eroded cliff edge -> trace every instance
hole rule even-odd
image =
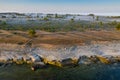
[[[43,44],[42,45],[38,47],[34,46],[30,47],[28,46],[26,47],[25,45],[9,44],[0,44],[0,61],[3,62],[15,62],[19,64],[22,64],[24,62],[28,63],[43,62],[45,63],[45,60],[49,62],[50,61],[61,61],[66,59],[70,59],[77,62],[77,61],[81,59],[81,57],[83,57],[81,61],[85,59],[85,61],[83,63],[86,61],[89,63],[90,62],[89,59],[94,57],[95,58],[99,59],[99,61],[104,60],[108,62],[109,64],[109,60],[111,61],[114,57],[114,60],[119,61],[120,59],[120,42],[118,41],[114,41],[110,42],[95,42],[91,44],[87,45],[85,45],[77,46],[79,45],[67,46],[64,45],[54,46],[54,48],[52,48],[50,47],[54,45],[49,46],[51,45],[47,44],[44,44],[44,47]],[[46,45],[47,47],[46,49],[45,47]]]

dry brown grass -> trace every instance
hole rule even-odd
[[[51,48],[55,46],[56,45],[80,45],[89,44],[97,42],[102,42],[102,43],[106,42],[115,41],[113,40],[118,41],[120,40],[120,31],[95,31],[79,32],[56,32],[54,33],[41,31],[37,31],[37,37],[34,38],[32,42],[33,44],[45,47],[51,47]],[[0,32],[0,43],[8,43],[17,44],[22,42],[23,44],[27,42],[30,39],[27,33],[28,32],[18,31],[10,31],[0,30],[1,34]],[[12,33],[14,32],[18,33],[16,34]]]
[[[28,39],[29,41],[29,39],[25,37],[20,35],[14,34],[10,31],[0,30],[1,34],[0,32],[0,43],[11,43],[15,44],[20,43],[25,43]]]

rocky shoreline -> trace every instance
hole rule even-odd
[[[20,57],[18,58],[20,59],[10,59],[6,61],[2,61],[1,59],[0,63],[0,67],[5,67],[5,66],[14,64],[14,63],[19,65],[26,64],[31,65],[31,70],[35,71],[35,70],[43,68],[45,68],[49,65],[52,65],[58,67],[73,67],[82,65],[86,65],[99,64],[114,64],[114,65],[118,63],[120,63],[120,56],[112,57],[114,56],[103,56],[105,57],[101,56],[96,56],[98,55],[91,56],[89,57],[84,55],[79,57],[78,59],[73,58],[69,58],[65,59],[58,61],[60,60],[54,60],[50,61],[46,59],[34,54],[33,56],[32,54],[30,58]]]
[[[46,65],[53,65],[59,67],[65,67],[78,66],[83,64],[88,65],[100,63],[105,64],[116,64],[120,62],[120,48],[119,50],[120,44],[118,43],[110,43],[108,44],[97,44],[81,46],[75,46],[63,48],[52,49],[50,50],[40,47],[25,48],[21,48],[23,47],[17,45],[17,48],[16,46],[12,47],[10,47],[11,45],[4,46],[0,46],[1,47],[0,56],[0,67],[3,66],[9,65],[14,63],[19,65],[22,64],[26,64],[31,65],[31,69],[34,70],[41,68],[44,68],[48,66]]]

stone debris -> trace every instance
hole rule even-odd
[[[28,56],[31,58],[32,62],[41,62],[42,60],[42,59],[39,55],[35,54],[32,54]]]
[[[107,44],[95,44],[91,45],[77,46],[69,47],[65,48],[61,48],[54,50],[48,50],[44,48],[37,48],[28,53],[23,53],[22,49],[21,48],[19,52],[18,50],[20,49],[14,50],[16,51],[12,50],[13,51],[9,50],[1,51],[0,56],[0,62],[4,63],[11,62],[18,64],[25,64],[23,63],[38,65],[40,66],[34,68],[37,69],[44,65],[48,65],[47,64],[56,66],[60,67],[64,67],[69,66],[80,65],[78,66],[85,64],[85,65],[101,63],[104,64],[115,64],[120,62],[120,48],[119,50],[120,44],[118,43],[110,43],[112,44],[108,43],[110,44],[105,45]]]
[[[84,64],[91,64],[92,62],[88,57],[84,55],[85,56],[80,56],[79,59],[78,63],[79,65]]]
[[[76,61],[71,58],[66,58],[68,59],[64,59],[59,62],[61,63],[62,67],[67,66],[74,66],[78,63]]]
[[[38,69],[40,69],[43,68],[41,69],[46,68],[46,66],[44,62],[36,62],[31,66],[31,70],[36,71]]]
[[[101,63],[110,64],[111,63],[109,59],[109,58],[104,57],[100,56],[97,56],[97,57]]]

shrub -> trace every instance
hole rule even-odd
[[[44,17],[44,19],[45,21],[49,21],[48,17]]]
[[[96,16],[96,21],[99,21],[99,16]]]
[[[29,31],[28,29],[28,34],[33,37],[35,36],[36,32],[35,30],[31,29]]]
[[[71,22],[73,23],[75,21],[72,17],[70,21]]]
[[[116,25],[116,29],[119,30],[120,30],[120,23]]]
[[[88,16],[96,16],[93,14],[88,14]]]
[[[6,25],[7,24],[6,21],[2,21],[2,25]]]

